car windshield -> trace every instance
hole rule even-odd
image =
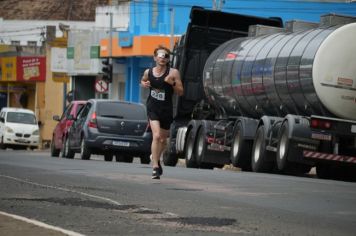
[[[146,120],[147,118],[145,110],[143,106],[138,106],[140,105],[126,103],[110,102],[105,102],[101,103],[98,103],[97,115],[100,116],[109,117],[113,117],[122,119],[135,120]]]
[[[29,113],[17,112],[8,112],[7,117],[7,122],[15,123],[32,124],[36,124],[36,119],[34,115]]]

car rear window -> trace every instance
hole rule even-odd
[[[29,113],[17,112],[8,112],[7,117],[7,122],[17,123],[30,124],[36,124],[36,119],[34,115]]]
[[[97,115],[100,116],[113,117],[117,117],[122,119],[135,120],[146,120],[147,118],[146,112],[144,107],[137,104],[122,103],[114,102],[100,102],[102,103],[98,103],[97,110]]]

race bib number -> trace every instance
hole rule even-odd
[[[151,90],[151,96],[156,99],[160,101],[164,101],[165,99],[165,93],[166,92],[162,91]]]

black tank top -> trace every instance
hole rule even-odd
[[[148,74],[148,81],[149,79],[151,85],[148,98],[147,101],[147,108],[150,110],[172,110],[173,108],[172,97],[174,91],[172,86],[164,81],[165,77],[169,74],[170,68],[171,67],[167,67],[167,69],[163,75],[159,77],[155,77],[153,74],[153,68],[150,68]]]

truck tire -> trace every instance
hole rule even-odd
[[[244,138],[244,131],[241,122],[239,122],[236,126],[234,130],[231,148],[230,157],[231,162],[233,166],[238,167],[239,167],[243,170],[251,170],[251,161],[250,157],[251,157],[252,142],[248,141]]]
[[[274,164],[272,161],[268,160],[269,156],[266,149],[266,137],[265,128],[262,124],[257,130],[254,141],[252,150],[251,165],[253,171],[256,172],[271,172],[273,168]]]
[[[151,161],[150,157],[150,153],[146,154],[142,154],[140,157],[140,163],[143,164],[149,164]]]
[[[51,155],[53,157],[59,157],[60,151],[60,149],[56,149],[54,142],[54,137],[52,137],[51,146],[50,145]],[[1,148],[4,149],[6,148],[3,143],[3,139],[1,142]]]
[[[178,162],[178,155],[169,151],[169,149],[167,149],[167,150],[163,152],[163,162],[165,166],[176,166],[176,165]]]
[[[289,133],[293,133],[289,124],[287,120],[285,120],[282,124],[279,130],[278,138],[278,142],[276,156],[276,161],[278,170],[286,174],[304,174],[310,172],[311,168],[312,167],[305,164],[295,162],[291,162],[290,159],[293,159],[293,154],[295,158],[295,156],[302,155],[302,154],[299,149],[295,148],[291,143],[291,141],[289,137]]]
[[[177,153],[184,152],[184,148],[186,137],[187,127],[182,127],[178,129],[176,139],[176,151]]]
[[[185,142],[185,155],[186,167],[189,168],[196,168],[198,167],[194,153],[195,143],[195,133],[193,129],[189,131],[188,130],[187,138]]]
[[[206,128],[204,124],[199,128],[196,139],[195,152],[196,162],[198,167],[201,168],[208,169],[212,169],[214,165],[210,165],[209,163],[204,163],[204,157],[207,150],[206,137]]]
[[[294,151],[290,145],[290,141],[288,136],[289,132],[289,127],[288,122],[283,122],[282,126],[281,126],[278,138],[278,143],[276,157],[277,166],[278,170],[284,172],[282,173],[286,173],[291,172],[292,168],[292,163],[288,160],[288,156],[291,154],[289,153]]]
[[[333,178],[332,168],[329,165],[325,164],[319,164],[317,165],[316,166],[316,173],[318,177],[318,178],[325,179],[329,179]]]
[[[62,157],[70,159],[73,159],[75,155],[75,152],[74,151],[70,149],[69,138],[67,137],[66,136],[63,142],[63,147],[61,153],[62,153]]]
[[[91,155],[90,151],[86,145],[85,142],[84,138],[82,138],[81,143],[80,153],[81,159],[85,160],[89,160]]]

